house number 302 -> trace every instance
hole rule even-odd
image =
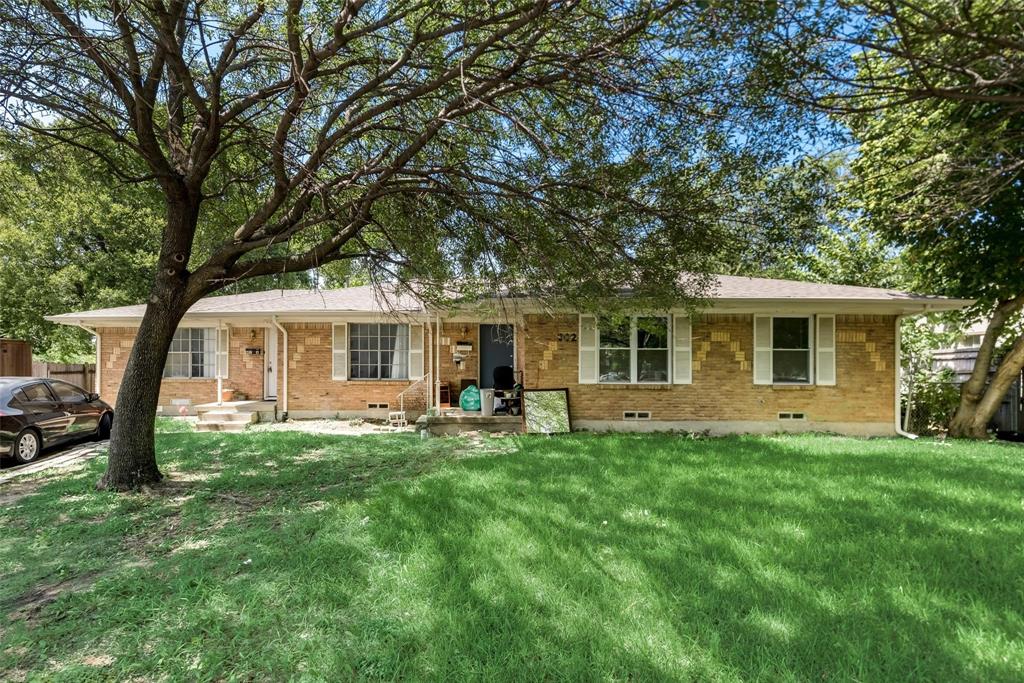
[[[557,335],[557,340],[560,342],[577,342],[577,333],[561,333]]]

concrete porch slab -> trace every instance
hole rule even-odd
[[[449,436],[472,431],[523,433],[523,427],[522,416],[499,415],[495,416],[484,416],[478,413],[465,413],[461,412],[435,416],[423,415],[416,420],[416,430],[425,430],[432,435],[439,436]]]

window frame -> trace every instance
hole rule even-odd
[[[60,402],[65,403],[79,402],[83,403],[88,402],[89,392],[70,383],[61,380],[49,379],[47,383],[53,396]],[[81,398],[74,401],[62,397],[58,391],[58,387],[63,386],[70,387],[72,391],[79,395]]]
[[[345,367],[346,381],[373,382],[409,382],[411,375],[411,362],[410,358],[411,344],[411,325],[407,323],[400,323],[385,321],[350,321],[343,323],[336,323],[335,326],[344,325],[346,330]],[[393,377],[383,378],[379,376],[381,368],[380,325],[394,325],[400,330],[405,327],[405,361],[404,365],[405,377]],[[353,375],[353,360],[355,351],[368,351],[368,349],[353,349],[352,345],[354,337],[352,327],[356,325],[372,325],[377,326],[377,367],[378,377],[357,377]],[[396,335],[395,343],[396,349],[401,335]],[[332,340],[332,357],[337,352],[333,350],[333,337]],[[332,376],[335,380],[340,381],[338,377],[333,375],[332,369]],[[392,354],[398,351],[392,350]]]
[[[203,331],[204,340],[203,359],[202,367],[209,367],[213,374],[198,376],[192,374],[193,364],[189,358],[187,375],[171,375],[167,374],[169,366],[171,355],[191,355],[194,351],[173,351],[169,348],[167,354],[161,380],[216,380],[218,375],[218,368],[219,334],[217,326],[203,325],[181,325],[174,332],[175,336],[186,330],[197,330]],[[206,344],[207,332],[212,332],[212,344]],[[190,335],[189,340],[191,346],[192,337]],[[172,346],[174,341],[172,336]]]
[[[770,319],[770,358],[771,386],[814,386],[816,382],[816,357],[815,352],[816,318],[815,314],[771,314]],[[808,360],[808,381],[775,381],[775,351],[806,351]],[[775,344],[774,323],[776,319],[805,319],[808,323],[808,345],[806,349],[777,348]]]
[[[602,345],[602,332],[601,319],[596,317],[596,348],[597,362],[596,373],[597,377],[595,383],[601,385],[637,385],[646,386],[669,385],[673,383],[673,352],[674,348],[673,331],[673,316],[669,314],[629,314],[629,342],[627,347],[607,347]],[[663,351],[666,356],[666,379],[662,381],[638,381],[639,369],[638,358],[640,349],[638,345],[639,337],[637,321],[641,318],[657,318],[665,320],[666,332],[666,347],[651,348],[645,347],[646,351]],[[601,355],[604,350],[615,351],[629,350],[630,365],[629,380],[625,381],[602,381],[601,362]]]

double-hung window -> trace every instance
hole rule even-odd
[[[409,375],[409,324],[364,323],[350,323],[349,328],[349,379],[407,379]]]
[[[217,356],[217,328],[199,328],[185,327],[176,330],[171,342],[163,374],[164,378],[212,378],[216,376]]]
[[[805,384],[812,383],[811,318],[806,316],[794,317],[777,317],[772,317],[772,382],[778,384],[782,383]]]
[[[669,322],[666,316],[634,316],[615,322],[602,322],[599,328],[599,340],[598,351],[599,363],[598,382],[603,383],[667,383],[669,379]]]

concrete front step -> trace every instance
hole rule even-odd
[[[196,431],[201,432],[243,432],[250,422],[228,421],[207,421],[205,422],[201,421],[196,423]]]
[[[228,409],[226,410],[216,410],[206,411],[199,413],[199,422],[240,422],[247,423],[256,421],[258,416],[256,412],[243,412]]]

